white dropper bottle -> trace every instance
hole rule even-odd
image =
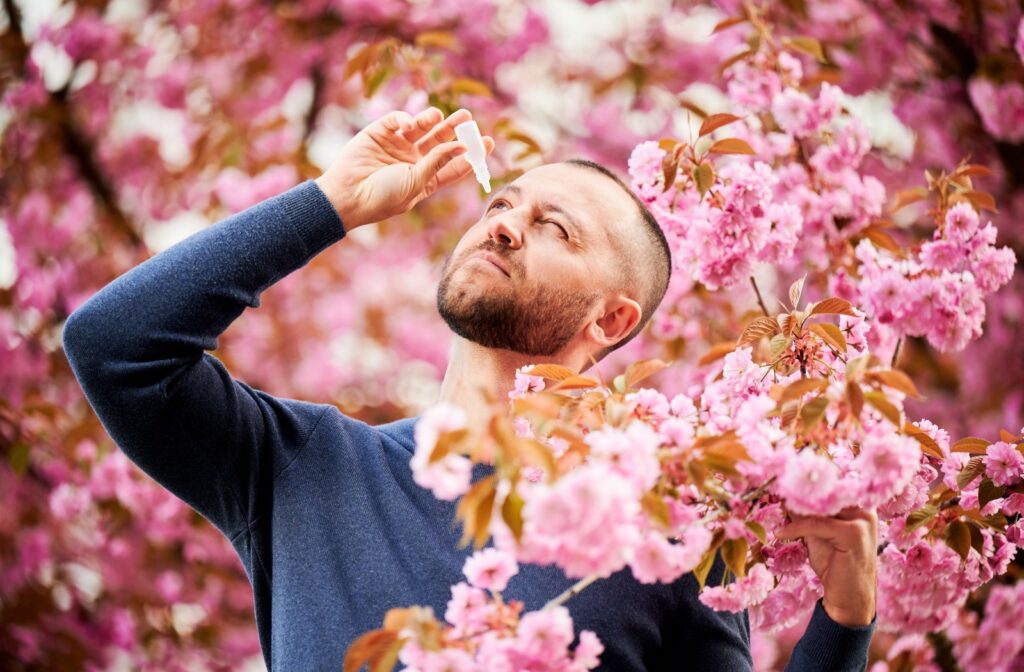
[[[485,193],[490,193],[490,177],[486,162],[486,152],[478,126],[474,119],[458,124],[454,129],[458,140],[467,146],[465,156],[474,171],[477,180],[483,187]]]

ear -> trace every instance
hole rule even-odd
[[[640,306],[635,300],[623,296],[619,296],[605,306],[604,313],[590,323],[586,331],[588,340],[596,345],[595,350],[601,350],[611,346],[623,339],[633,330],[640,321],[642,316],[642,310]]]

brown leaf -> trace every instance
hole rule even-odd
[[[918,441],[923,451],[927,454],[940,459],[945,458],[939,445],[922,429],[911,423],[906,423],[904,427],[904,433]]]
[[[961,470],[957,476],[957,481],[958,487],[962,490],[972,483],[978,476],[984,473],[984,463],[983,458],[979,456],[971,457],[968,462]]]
[[[976,176],[981,176],[985,177],[994,175],[994,172],[986,166],[979,164],[967,164],[954,171],[954,175],[961,175],[973,177]]]
[[[896,240],[890,234],[874,225],[870,225],[861,232],[862,236],[870,241],[875,247],[899,254],[901,248]]]
[[[882,393],[878,391],[872,390],[864,394],[865,400],[891,422],[898,427],[901,426],[901,414],[899,409]]]
[[[823,341],[830,346],[841,353],[845,353],[847,349],[847,342],[844,334],[837,326],[831,323],[816,323],[809,326],[808,329],[819,337]]]
[[[459,544],[464,547],[471,539],[476,539],[481,533],[487,535],[487,524],[481,532],[479,524],[484,515],[481,510],[487,500],[491,503],[486,512],[486,522],[489,523],[490,516],[496,490],[496,477],[492,475],[483,478],[474,483],[466,494],[460,499],[456,509],[456,514],[463,526],[463,534]]]
[[[846,388],[846,398],[853,416],[859,421],[863,409],[864,401],[864,394],[862,389],[859,384],[853,381],[847,381]]]
[[[779,406],[783,405],[789,401],[802,398],[806,393],[824,390],[828,385],[828,380],[817,378],[803,378],[795,381],[786,387],[781,396],[779,402]]]
[[[726,113],[720,113],[711,115],[704,120],[699,130],[699,138],[711,133],[719,128],[734,122],[740,120],[738,116]]]
[[[718,22],[714,27],[711,34],[714,34],[747,21],[747,19],[743,17],[730,17]]]
[[[586,389],[598,387],[601,384],[595,379],[583,376],[574,376],[556,382],[554,385],[546,389],[552,391]]]
[[[532,366],[526,373],[529,375],[539,376],[547,379],[559,381],[575,377],[578,373],[567,367],[554,364],[541,364]]]
[[[746,49],[731,56],[723,61],[720,65],[718,71],[720,75],[726,71],[730,67],[740,61],[756,54],[756,50],[752,49]]]
[[[767,544],[766,530],[759,522],[747,520],[746,527],[753,532],[760,542],[763,544]]]
[[[806,403],[801,410],[800,415],[803,432],[809,432],[823,419],[829,403],[829,399],[823,396],[819,396]]]
[[[713,345],[708,350],[698,361],[698,366],[704,366],[723,357],[736,349],[736,343],[731,342],[720,342]]]
[[[678,143],[675,139],[671,138],[664,138],[658,141],[659,148],[668,153],[672,153]]]
[[[981,482],[978,489],[979,509],[984,508],[987,503],[1002,497],[1006,494],[1005,488],[998,486],[988,477],[984,477]]]
[[[366,664],[373,666],[383,657],[387,654],[388,650],[398,637],[397,633],[382,629],[378,629],[360,635],[347,649],[343,665],[343,672],[357,672]]]
[[[653,491],[647,491],[643,496],[641,502],[643,511],[647,514],[648,518],[654,522],[663,529],[667,530],[671,524],[670,512],[664,498]]]
[[[991,194],[972,190],[963,192],[963,196],[973,205],[978,209],[984,209],[996,213],[997,211],[995,201]]]
[[[745,327],[743,332],[737,342],[737,347],[741,347],[755,342],[766,336],[772,336],[781,332],[777,319],[773,317],[762,316],[754,319]]]
[[[914,187],[914,188],[898,191],[892,204],[889,208],[890,212],[895,212],[910,204],[927,198],[928,194],[928,190],[922,187]]]
[[[722,553],[723,559],[726,565],[733,574],[739,577],[745,576],[748,545],[745,538],[741,537],[734,539],[729,539],[725,540],[722,546]]]
[[[840,314],[850,316],[856,316],[853,310],[852,304],[847,300],[835,297],[830,297],[815,303],[808,316],[823,314]]]
[[[638,383],[654,374],[658,373],[668,367],[671,363],[658,359],[647,359],[630,364],[625,371],[626,383],[626,388],[632,388]]]
[[[946,543],[965,560],[971,548],[971,537],[969,527],[962,521],[958,520],[954,520],[947,526],[946,535]]]
[[[544,444],[534,439],[525,437],[517,437],[517,445],[520,459],[526,464],[538,466],[544,469],[549,481],[553,479],[557,476],[557,466],[553,455],[550,449]]]
[[[463,77],[458,77],[453,80],[450,87],[451,93],[457,95],[475,95],[489,98],[493,98],[493,93],[489,87],[483,82],[471,78]]]
[[[517,541],[521,538],[523,526],[522,509],[524,505],[524,501],[520,495],[513,488],[505,498],[502,507],[502,518],[506,525],[511,531]]]
[[[675,181],[678,170],[678,163],[674,151],[665,154],[662,158],[662,169],[664,180],[663,192],[671,188]]]
[[[950,448],[951,452],[963,452],[977,455],[981,455],[985,454],[987,447],[991,444],[987,440],[977,437],[964,437],[952,444]]]
[[[1021,442],[1021,437],[1015,435],[1011,433],[1005,429],[1000,429],[999,434],[1001,441],[1015,444]]]
[[[886,369],[884,370],[872,370],[865,373],[865,379],[872,380],[878,382],[886,386],[897,390],[915,399],[921,399],[923,398],[912,381],[906,374],[899,370],[893,369]]]
[[[458,41],[454,34],[448,31],[439,30],[423,31],[417,35],[415,39],[415,44],[420,47],[427,48],[439,48],[454,51],[461,53]]]
[[[795,37],[785,37],[781,40],[785,46],[793,50],[802,52],[811,56],[821,63],[827,63],[822,45],[817,39],[806,36],[799,36]]]
[[[738,138],[727,138],[719,140],[712,144],[708,151],[709,153],[724,154],[735,154],[754,155],[755,152],[747,142]]]

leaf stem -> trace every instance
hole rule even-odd
[[[890,368],[896,368],[897,359],[899,354],[903,338],[899,338],[897,342],[891,359]]]
[[[770,317],[769,311],[767,309],[762,296],[760,292],[754,276],[752,274],[750,277],[750,282],[756,295],[758,303],[763,313],[766,317]]]

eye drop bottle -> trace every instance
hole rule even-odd
[[[478,126],[474,120],[470,120],[457,125],[454,129],[458,140],[467,146],[467,150],[464,155],[474,171],[476,179],[483,187],[485,193],[490,193],[490,177],[486,162],[486,152]]]

